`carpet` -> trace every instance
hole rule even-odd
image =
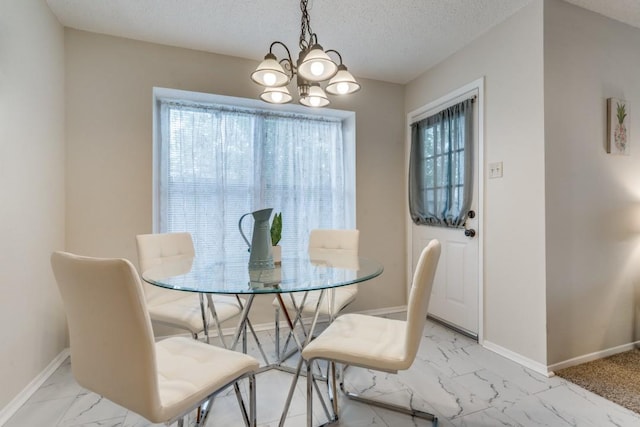
[[[555,372],[555,374],[588,390],[635,412],[640,414],[640,349],[636,349],[605,358],[560,370]]]

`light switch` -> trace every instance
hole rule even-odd
[[[492,163],[489,163],[489,177],[490,179],[495,178],[502,178],[503,176],[503,162],[496,162]]]

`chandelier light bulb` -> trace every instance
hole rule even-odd
[[[342,95],[351,94],[360,90],[360,85],[343,64],[340,64],[337,72],[333,78],[331,79],[326,87],[326,92],[333,95]]]
[[[311,84],[305,92],[301,93],[300,103],[306,106],[311,107],[323,107],[329,105],[329,101],[323,89],[317,84]]]
[[[312,82],[319,82],[327,80],[331,78],[336,74],[338,67],[324,51],[321,45],[315,44],[308,49],[302,52],[298,62],[297,73],[306,80]]]
[[[274,104],[284,104],[292,101],[292,97],[286,87],[267,87],[260,96],[263,101]]]
[[[339,94],[346,94],[349,90],[349,84],[344,82],[341,82],[337,84],[336,89]]]
[[[271,98],[273,102],[277,103],[281,103],[283,98],[283,94],[280,92],[274,92],[271,94]]]
[[[269,86],[273,86],[276,82],[276,76],[275,74],[270,72],[266,72],[263,76],[263,81],[264,85]]]
[[[251,79],[256,83],[262,86],[269,87],[279,87],[284,86],[289,83],[289,75],[284,70],[273,54],[268,53],[265,58],[251,75]]]
[[[315,76],[321,76],[323,73],[325,68],[322,62],[316,61],[315,61],[311,63],[310,68],[311,73]]]

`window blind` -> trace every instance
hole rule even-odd
[[[238,230],[238,220],[245,213],[270,207],[283,214],[282,257],[294,257],[307,250],[309,231],[313,228],[353,228],[355,224],[355,187],[348,175],[354,173],[354,147],[344,141],[341,120],[223,106],[160,100],[160,139],[158,173],[159,232],[187,231],[193,234],[197,255],[221,261],[248,249]],[[250,236],[252,223],[245,219],[246,233]]]

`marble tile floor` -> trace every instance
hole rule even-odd
[[[442,427],[536,426],[613,427],[640,426],[640,416],[558,377],[546,378],[479,346],[476,342],[432,322],[427,322],[417,357],[411,369],[393,375],[350,367],[345,374],[348,387],[365,395],[396,403],[405,404],[436,414]],[[80,387],[71,376],[71,362],[67,360],[7,423],[4,427],[144,427],[155,426],[139,416]],[[288,373],[274,370],[257,375],[258,404],[257,408],[259,427],[276,427],[292,378]],[[372,426],[391,427],[432,426],[429,422],[351,401],[340,397],[340,420],[335,426]],[[207,426],[244,426],[233,390],[226,390],[216,398]],[[298,383],[285,426],[304,426],[306,422],[305,378]],[[274,350],[273,331],[259,332],[259,338],[268,356],[273,357]],[[314,402],[314,418],[316,425],[326,421],[320,403]],[[249,340],[249,353],[260,358],[255,342]],[[293,357],[289,364],[296,364]]]

